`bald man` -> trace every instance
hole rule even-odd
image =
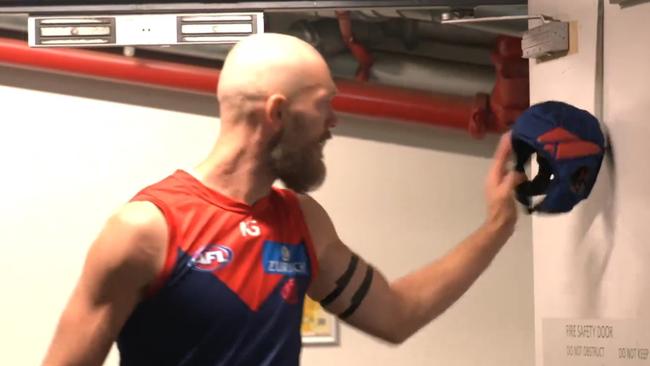
[[[224,63],[218,93],[222,129],[213,150],[201,164],[191,171],[178,170],[165,179],[143,189],[111,218],[89,250],[82,275],[60,320],[44,365],[101,365],[114,341],[118,344],[122,365],[298,365],[301,347],[300,328],[303,300],[307,295],[356,328],[391,343],[401,343],[443,312],[469,288],[512,234],[517,215],[511,191],[524,178],[506,170],[510,149],[508,136],[502,137],[486,182],[487,214],[484,223],[446,255],[392,283],[341,241],[326,211],[306,193],[318,187],[324,180],[323,147],[337,121],[330,102],[337,91],[326,64],[317,51],[302,41],[285,35],[268,34],[249,37],[234,47]],[[271,186],[279,178],[287,189]]]

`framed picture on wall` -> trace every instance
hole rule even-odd
[[[302,339],[303,345],[338,345],[339,341],[338,332],[338,322],[336,317],[326,312],[318,302],[314,301],[308,297],[305,298],[301,330]]]

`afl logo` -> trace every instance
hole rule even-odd
[[[194,258],[192,261],[192,267],[198,270],[211,272],[224,267],[233,260],[233,253],[231,249],[226,246],[213,244],[207,246],[200,252],[199,256]]]

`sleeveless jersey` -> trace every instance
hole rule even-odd
[[[207,187],[184,170],[177,170],[174,174],[140,191],[132,200],[153,202],[164,214],[170,234],[165,265],[147,296],[135,309],[120,332],[117,342],[122,365],[177,365],[226,366],[298,365],[301,346],[300,329],[304,297],[310,281],[317,274],[318,266],[310,237],[297,198],[293,192],[275,188],[266,196],[251,206],[231,199]]]

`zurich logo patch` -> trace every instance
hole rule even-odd
[[[212,244],[207,246],[191,260],[190,264],[193,269],[211,272],[224,267],[233,260],[233,252],[228,246]]]
[[[263,251],[263,265],[266,273],[294,276],[309,276],[308,258],[304,245],[291,245],[277,242],[265,241]]]

